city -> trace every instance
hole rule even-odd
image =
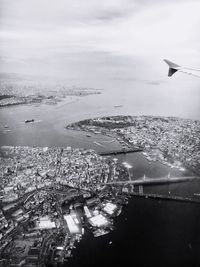
[[[122,144],[122,151],[109,152],[111,154],[124,153],[141,151],[148,161],[160,161],[161,163],[180,170],[190,168],[196,176],[191,177],[163,178],[131,180],[129,170],[131,166],[126,162],[119,164],[117,159],[109,156],[108,152],[101,155],[90,149],[88,150],[68,147],[23,147],[1,146],[1,156],[0,173],[1,177],[0,206],[1,204],[0,223],[1,230],[0,241],[1,266],[48,266],[48,264],[65,264],[73,255],[73,251],[85,232],[89,231],[96,237],[107,234],[115,228],[114,218],[122,212],[122,206],[128,204],[128,199],[131,195],[158,198],[163,198],[181,201],[186,201],[199,203],[199,200],[185,197],[164,196],[157,194],[143,194],[142,184],[173,183],[196,179],[198,180],[199,168],[199,122],[172,118],[136,117],[129,117],[115,116],[117,117],[96,118],[71,124],[66,127],[68,129],[86,131],[87,139],[92,137],[87,133],[108,135]],[[134,184],[139,186],[139,192],[134,191]],[[185,139],[188,133],[193,139]]]
[[[72,255],[72,251],[80,240],[85,230],[91,231],[95,237],[109,233],[113,229],[114,225],[113,218],[121,213],[122,206],[128,202],[128,198],[119,190],[114,191],[109,187],[107,187],[103,184],[108,181],[114,181],[122,174],[126,178],[123,167],[118,165],[114,160],[104,158],[97,155],[93,150],[86,151],[82,149],[62,148],[1,147],[1,181],[0,202],[1,206],[0,221],[0,226],[1,230],[0,241],[1,266],[44,266],[51,263],[65,263]]]
[[[164,117],[142,116],[135,117],[133,116],[117,116],[113,117],[107,117],[91,119],[78,122],[67,126],[66,129],[82,130],[94,133],[100,133],[117,138],[126,147],[134,148],[138,147],[142,149],[145,156],[149,161],[155,161],[157,160],[164,164],[166,164],[173,168],[176,167],[180,169],[188,168],[199,175],[200,171],[200,122],[197,120],[182,119],[173,117]]]
[[[200,129],[200,36],[199,32],[200,18],[200,1],[110,0],[58,0],[0,0],[0,206],[0,267],[92,267],[96,266],[177,267],[200,267]]]
[[[89,88],[70,86],[65,83],[67,82],[54,82],[50,81],[40,80],[35,81],[33,78],[28,76],[27,78],[19,76],[13,77],[8,76],[1,74],[0,79],[0,89],[1,87],[0,96],[0,107],[6,107],[18,105],[31,104],[43,104],[54,105],[60,103],[64,98],[69,102],[67,103],[72,103],[81,97],[96,94],[101,94],[102,89]]]

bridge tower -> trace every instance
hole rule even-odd
[[[143,194],[143,185],[139,185],[139,194]]]
[[[132,179],[131,178],[130,169],[128,168],[127,167],[128,177],[131,182]]]

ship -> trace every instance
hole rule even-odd
[[[105,235],[109,233],[110,231],[103,229],[98,229],[93,232],[95,238],[96,237],[97,237]]]
[[[34,119],[29,119],[31,120],[25,120],[25,123],[29,123],[34,122]]]

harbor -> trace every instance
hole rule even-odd
[[[192,234],[198,231],[198,226],[200,222],[199,207],[199,203],[186,202],[182,201],[174,201],[160,198],[158,201],[150,197],[134,194],[129,200],[129,204],[123,208],[123,212],[120,216],[116,218],[116,230],[107,235],[97,238],[94,237],[87,232],[83,239],[78,245],[68,266],[70,267],[77,266],[90,266],[88,264],[104,266],[124,264],[128,263],[139,262],[139,266],[144,266],[148,267],[153,266],[190,266],[194,255],[198,261],[199,257],[198,248],[199,236]],[[158,251],[164,251],[164,253],[158,253]],[[145,258],[142,253],[146,254]],[[176,252],[176,257],[173,256]]]

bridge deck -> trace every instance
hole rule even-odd
[[[115,185],[113,184],[124,185],[130,184],[137,185],[142,185],[157,184],[174,183],[184,182],[188,181],[199,180],[200,182],[200,177],[196,176],[188,176],[186,177],[176,177],[168,178],[170,177],[152,178],[146,178],[134,180],[120,181],[116,181],[105,183],[108,185]]]

